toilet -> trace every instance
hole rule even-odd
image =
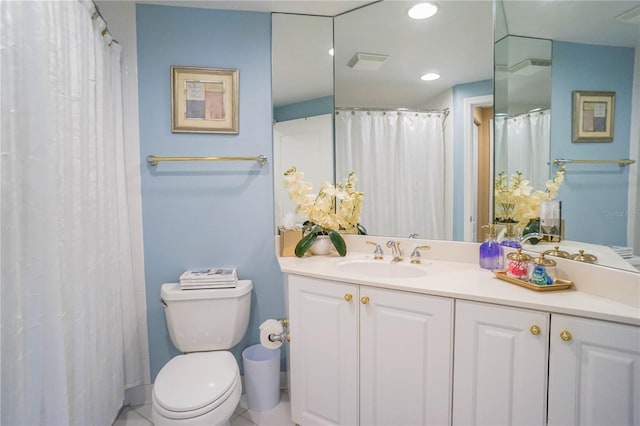
[[[252,284],[251,280],[239,280],[235,288],[184,290],[176,283],[162,284],[161,296],[170,337],[175,347],[184,353],[173,358],[160,370],[153,385],[152,398],[152,419],[155,425],[227,425],[239,402],[242,391],[239,369],[236,359],[228,350],[240,342],[247,329],[249,319]]]

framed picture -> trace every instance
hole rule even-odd
[[[238,69],[206,68],[171,66],[171,88],[172,132],[207,133],[218,133],[237,134],[239,130],[238,121]]]
[[[576,142],[613,142],[614,125],[615,92],[573,91],[573,126],[572,139]]]

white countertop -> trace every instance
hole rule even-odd
[[[617,302],[604,297],[597,296],[575,288],[568,290],[538,292],[497,279],[492,272],[480,268],[476,263],[444,260],[429,259],[427,251],[422,265],[411,265],[424,270],[425,275],[417,278],[384,278],[361,274],[346,272],[339,267],[341,263],[353,261],[373,260],[372,254],[350,250],[345,258],[337,255],[321,256],[308,256],[303,258],[289,257],[278,257],[281,270],[285,273],[397,290],[518,307],[604,320],[640,326],[640,311],[638,307]],[[385,256],[383,260],[374,261],[391,263],[391,256]],[[477,245],[461,251],[477,250]],[[406,259],[402,264],[410,264]]]

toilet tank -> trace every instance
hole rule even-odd
[[[167,325],[171,339],[176,348],[185,353],[191,352],[221,350],[229,349],[238,344],[246,332],[249,320],[252,284],[251,280],[238,280],[236,288],[181,290],[180,285],[176,283],[163,284],[161,288],[161,297],[164,308]]]

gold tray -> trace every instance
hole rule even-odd
[[[506,275],[506,271],[494,271],[495,277],[501,280],[514,284],[536,291],[551,291],[564,290],[569,288],[573,286],[573,282],[568,280],[556,279],[553,284],[549,285],[536,285],[520,279],[512,278]]]

